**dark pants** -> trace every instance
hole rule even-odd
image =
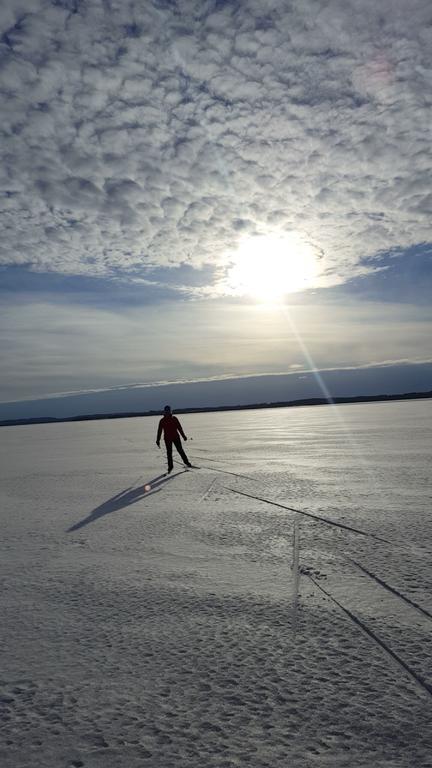
[[[168,470],[173,470],[172,446],[174,445],[177,451],[186,465],[190,464],[189,460],[183,449],[180,438],[178,437],[172,440],[168,439],[165,439],[165,443],[166,447],[168,464]]]

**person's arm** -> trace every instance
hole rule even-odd
[[[158,426],[158,429],[156,442],[159,447],[159,445],[162,433],[162,419],[161,419]]]
[[[179,420],[175,417],[175,419],[178,431],[185,441],[187,441],[187,439],[186,435],[185,435]]]

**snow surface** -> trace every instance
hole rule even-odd
[[[189,440],[185,448],[199,468],[187,472],[177,463],[173,475],[163,478],[164,454],[154,445],[157,419],[149,418],[1,428],[2,588],[0,610],[2,651],[0,760],[3,768],[146,766],[154,768],[308,768],[318,767],[421,768],[432,767],[432,535],[430,467],[432,439],[431,401],[185,415],[180,417]],[[255,495],[362,531],[366,536],[250,497]]]

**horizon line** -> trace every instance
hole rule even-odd
[[[298,399],[289,401],[278,401],[247,404],[176,408],[173,413],[186,414],[244,410],[258,410],[276,408],[347,404],[404,400],[428,399],[432,398],[432,390],[391,394],[346,396],[311,398]],[[31,425],[45,423],[56,423],[127,418],[136,418],[162,415],[162,411],[158,409],[139,412],[131,411],[108,413],[83,414],[65,417],[53,417],[45,416],[0,420],[0,427]]]

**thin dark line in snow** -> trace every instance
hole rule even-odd
[[[231,475],[231,476],[238,477],[246,479],[253,481],[256,480],[253,478],[242,474],[226,471],[228,470],[223,470],[218,468],[208,467],[204,465],[200,465],[204,468],[209,469],[209,470]]]
[[[217,459],[211,458],[207,456],[194,456],[199,461],[202,457],[206,461],[210,461],[216,463],[231,463],[231,460],[227,459]],[[215,471],[226,472],[229,474],[233,474],[240,477],[247,477],[247,479],[263,484],[266,482],[261,479],[230,472],[219,468]],[[211,468],[206,467],[209,469]]]
[[[215,462],[218,463],[222,463],[230,461],[227,459],[217,459],[211,458],[207,456],[198,455],[193,457],[199,460],[202,458],[203,458],[207,461]]]
[[[374,580],[380,585],[395,595],[431,620],[432,620],[432,614],[410,599],[376,575],[371,572],[355,560],[349,557],[344,556],[346,560],[354,564],[354,565],[368,576]]]
[[[205,465],[200,464],[198,468],[208,469],[209,471],[213,471],[231,475],[235,477],[238,477],[254,481],[255,479],[251,477],[242,474],[231,472],[217,468],[211,467],[209,467]],[[178,460],[174,460],[175,463],[182,464]]]
[[[224,488],[234,493],[253,499],[261,501],[268,504],[273,505],[286,510],[301,514],[332,526],[337,527],[383,542],[387,544],[392,543],[387,540],[370,533],[361,530],[329,519],[315,514],[287,506],[283,504],[241,491],[227,487]]]
[[[432,697],[432,687],[418,674],[395,652],[368,627],[364,622],[348,609],[344,606],[329,592],[325,589],[312,577],[308,574],[305,574],[310,581],[324,594],[364,632],[371,638],[389,655],[402,667],[427,694]]]

